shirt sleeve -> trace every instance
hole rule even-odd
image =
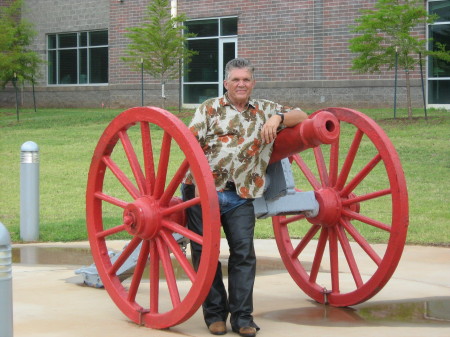
[[[302,110],[298,107],[282,106],[281,110],[282,108],[281,112],[286,113],[292,110],[297,110],[301,111]]]
[[[293,109],[287,106],[284,106],[278,103],[274,103],[273,110],[272,108],[269,117],[270,117],[276,114],[277,113],[282,112],[280,113],[285,113]],[[278,132],[282,130],[286,127],[283,123],[280,123],[280,124],[277,129],[277,133]]]
[[[206,144],[207,124],[207,114],[206,112],[207,110],[204,104],[202,104],[197,108],[191,121],[188,127],[189,129],[194,135],[197,139],[201,146],[202,147]]]

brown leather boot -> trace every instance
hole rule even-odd
[[[238,332],[240,336],[245,337],[255,337],[257,332],[256,328],[248,326],[246,327],[241,327]]]
[[[210,324],[208,328],[211,334],[216,335],[223,335],[227,333],[226,323],[223,321],[218,321],[211,324]]]

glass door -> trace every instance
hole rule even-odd
[[[450,108],[450,63],[430,56],[428,58],[428,96],[428,106],[435,107],[441,107]],[[433,24],[428,26],[428,38],[432,38],[429,44],[429,49],[434,51],[439,50],[439,46],[444,46],[448,51],[450,44],[450,0],[443,1],[428,1],[429,14],[433,14],[437,15],[437,19]]]
[[[193,50],[197,51],[188,65],[183,78],[182,94],[183,98],[183,106],[188,107],[194,107],[209,98],[217,97],[223,95],[224,90],[223,86],[224,68],[227,62],[237,56],[237,17],[225,17],[223,18],[215,18],[203,20],[191,20],[186,22],[187,32],[195,34],[195,37],[188,38],[187,44],[187,48]]]
[[[222,96],[224,94],[225,90],[223,83],[225,72],[225,67],[228,62],[233,59],[237,57],[237,38],[221,38],[219,44],[219,69],[222,69],[219,73],[219,96]]]

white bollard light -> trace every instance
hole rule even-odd
[[[0,336],[5,337],[13,337],[13,320],[12,297],[12,265],[11,242],[9,233],[5,226],[0,221]]]
[[[20,238],[24,241],[37,241],[39,238],[39,146],[34,142],[28,141],[22,144],[21,151],[20,180]]]

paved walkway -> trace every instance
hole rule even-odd
[[[332,336],[337,337],[376,337],[450,337],[450,248],[407,246],[395,274],[384,288],[372,299],[351,309],[340,309],[319,305],[309,299],[295,284],[287,272],[283,271],[275,273],[258,275],[254,291],[255,305],[255,321],[263,328],[257,336],[264,337]],[[136,337],[201,336],[211,336],[204,325],[200,310],[185,323],[166,330],[154,330],[136,325],[128,320],[115,305],[104,290],[85,287],[75,284],[77,276],[73,273],[79,266],[32,265],[13,264],[14,337],[67,337],[71,336],[96,337],[103,336],[114,337],[131,336]],[[279,253],[273,240],[256,240],[257,258],[279,258]],[[80,243],[60,244],[65,247],[87,247],[87,242]],[[377,315],[387,313],[389,318],[377,319]],[[426,318],[430,316],[447,319],[440,321]],[[228,336],[238,336],[230,331]]]

